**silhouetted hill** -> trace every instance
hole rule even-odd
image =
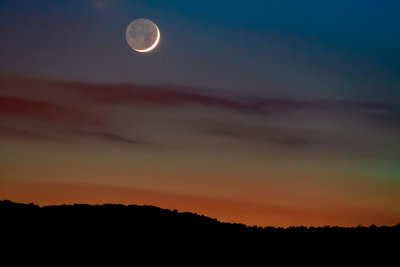
[[[94,205],[81,204],[49,206],[40,207],[34,204],[28,204],[16,203],[8,200],[0,201],[0,212],[3,216],[4,220],[29,227],[29,225],[46,224],[50,227],[57,225],[65,225],[69,228],[90,226],[95,228],[100,227],[111,227],[116,226],[120,229],[125,227],[127,229],[138,227],[143,230],[144,229],[154,231],[171,231],[191,233],[213,231],[241,234],[246,233],[256,234],[260,235],[270,233],[400,233],[400,224],[393,226],[382,226],[378,227],[374,225],[367,227],[360,226],[356,227],[343,227],[333,226],[313,227],[295,226],[286,228],[247,226],[243,224],[231,223],[223,223],[211,218],[193,213],[173,211],[153,206],[148,206],[112,204]]]
[[[381,247],[388,251],[393,248],[391,244],[398,241],[400,234],[400,225],[375,227],[377,226],[348,228],[327,226],[321,227],[292,227],[286,228],[264,227],[251,227],[241,224],[223,223],[211,218],[193,213],[173,211],[152,206],[124,205],[107,204],[101,205],[88,205],[82,204],[39,207],[33,204],[21,204],[5,200],[0,202],[0,219],[3,243],[9,243],[19,247],[23,246],[32,249],[42,243],[46,244],[46,250],[65,248],[101,251],[106,254],[113,250],[125,250],[134,251],[133,247],[138,247],[142,250],[155,252],[178,251],[197,255],[201,258],[213,253],[228,253],[233,257],[247,253],[261,255],[268,252],[269,257],[282,253],[286,254],[321,253],[329,254],[333,253],[352,254],[355,250],[374,251]]]

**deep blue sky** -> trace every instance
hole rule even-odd
[[[42,1],[4,0],[0,3],[0,33],[2,37],[0,72],[6,74],[14,74],[70,80],[120,83],[124,82],[161,84],[165,83],[204,87],[223,92],[233,92],[272,96],[288,95],[301,98],[325,98],[394,101],[399,98],[400,72],[400,3],[396,1],[316,1],[179,1],[127,1],[117,0],[91,1],[63,0]],[[159,25],[163,38],[158,49],[150,55],[139,55],[130,50],[124,39],[124,31],[129,22],[140,17],[150,18]]]

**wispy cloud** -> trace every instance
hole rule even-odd
[[[386,103],[374,102],[338,100],[301,100],[289,98],[283,99],[246,96],[223,96],[206,93],[198,89],[167,85],[103,84],[57,81],[0,76],[0,115],[2,119],[3,135],[12,133],[12,129],[20,129],[16,136],[23,138],[38,136],[49,136],[54,139],[76,138],[101,140],[120,144],[143,145],[168,143],[172,145],[184,141],[180,136],[201,135],[206,139],[213,136],[235,142],[245,142],[260,146],[269,145],[277,147],[307,150],[323,149],[339,152],[362,148],[362,154],[365,150],[380,149],[390,149],[398,138],[400,117],[398,107]],[[167,135],[173,139],[166,140]]]
[[[297,148],[306,148],[318,145],[324,144],[322,141],[303,130],[304,131],[299,130],[295,131],[289,129],[269,127],[267,126],[253,126],[248,124],[238,123],[204,122],[200,127],[204,128],[205,133],[225,138],[229,138],[237,140],[262,144],[268,144],[277,146],[281,146]]]
[[[58,103],[50,103],[45,101],[41,101],[20,97],[0,96],[0,114],[3,116],[10,116],[34,119],[43,121],[60,122],[90,123],[96,123],[95,117],[87,111],[83,113],[77,110],[61,105]]]
[[[394,111],[395,109],[390,105],[385,103],[368,101],[358,101],[336,100],[323,99],[311,100],[300,100],[289,98],[276,98],[258,97],[242,95],[228,96],[218,96],[202,92],[201,88],[196,89],[189,87],[166,85],[147,85],[125,84],[98,84],[76,83],[67,83],[64,85],[71,90],[77,92],[84,97],[92,101],[110,104],[125,104],[140,103],[158,106],[178,106],[197,105],[224,108],[240,111],[251,111],[265,113],[276,110],[285,111],[290,110],[294,111],[304,109],[321,109],[336,110],[352,108],[363,110],[373,110]]]
[[[22,140],[41,141],[58,141],[54,136],[38,133],[33,132],[28,130],[20,129],[8,127],[0,127],[0,135],[2,138]]]
[[[130,139],[114,133],[102,131],[87,131],[79,129],[67,129],[69,130],[64,131],[65,134],[75,136],[98,139],[108,141],[120,143],[135,145],[142,145],[144,146],[151,145],[151,143],[145,141],[139,140]]]
[[[80,99],[96,103],[111,104],[109,105],[139,103],[157,106],[175,106],[196,105],[225,108],[237,110],[244,110],[261,111],[271,109],[291,110],[310,109],[339,109],[354,108],[362,110],[376,110],[392,112],[396,111],[395,107],[385,103],[369,101],[355,101],[322,99],[312,100],[301,100],[289,98],[276,98],[258,97],[242,95],[228,96],[218,96],[206,93],[200,88],[195,89],[190,87],[167,85],[148,85],[126,84],[98,84],[44,80],[15,77],[0,76],[0,93],[13,91],[22,93],[27,91],[40,93],[42,97],[47,98],[43,93],[50,93],[53,101],[61,101],[68,104],[68,100]],[[55,108],[49,104],[48,108]]]

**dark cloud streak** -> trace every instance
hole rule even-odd
[[[152,144],[150,143],[145,141],[137,140],[130,139],[114,133],[102,131],[88,131],[77,129],[70,129],[63,132],[65,133],[65,134],[73,136],[92,138],[115,142],[128,144],[133,145],[140,145],[147,146]]]
[[[162,139],[162,130],[152,136],[154,122],[143,119],[148,117],[140,117],[142,132],[151,135],[149,141],[112,131],[112,125],[119,120],[110,109],[121,107],[129,107],[135,110],[157,107],[175,107],[179,112],[174,114],[174,119],[183,119],[179,117],[191,107],[201,107],[209,110],[213,113],[206,112],[198,118],[185,118],[185,127],[173,131],[189,131],[261,144],[273,145],[286,148],[305,149],[314,149],[321,146],[338,149],[338,147],[353,146],[355,141],[361,142],[361,146],[368,147],[368,143],[375,140],[381,136],[374,126],[381,125],[394,130],[398,128],[400,116],[397,107],[385,103],[356,101],[324,100],[307,100],[263,98],[244,96],[218,96],[207,94],[198,89],[167,85],[161,86],[127,84],[97,84],[44,80],[16,77],[0,77],[0,116],[7,121],[15,122],[22,118],[31,124],[35,122],[35,129],[26,128],[15,135],[21,138],[36,138],[48,136],[55,138],[65,134],[62,138],[75,137],[96,139],[123,144],[139,145],[140,146],[153,144],[153,140]],[[13,124],[7,125],[5,121],[2,126],[3,135],[11,135]],[[372,132],[364,135],[365,139],[353,137],[355,132],[370,130]],[[216,109],[229,111],[231,115],[217,119],[220,115],[225,116],[229,113],[219,113]],[[351,125],[355,128],[337,130],[332,127],[347,127]],[[244,123],[243,119],[254,121],[256,124]],[[37,122],[44,123],[45,129],[40,128]],[[214,118],[204,114],[215,114]],[[155,119],[159,121],[164,118],[160,116]],[[318,120],[326,120],[320,125]],[[183,133],[174,132],[178,135]],[[273,123],[278,120],[278,124]]]
[[[239,111],[246,111],[263,112],[277,109],[281,111],[286,110],[313,109],[336,109],[357,108],[363,110],[375,110],[396,111],[394,107],[385,103],[368,101],[324,100],[298,100],[290,98],[264,98],[252,97],[244,95],[240,96],[214,96],[203,92],[207,91],[200,88],[195,89],[190,87],[167,85],[148,85],[126,84],[100,84],[44,80],[16,77],[0,76],[0,92],[20,91],[22,92],[39,90],[38,92],[44,91],[49,94],[53,88],[53,94],[60,94],[59,101],[64,101],[64,94],[74,92],[78,98],[89,101],[93,103],[100,103],[112,105],[140,103],[157,106],[176,106],[197,105],[213,107],[226,108]],[[56,108],[55,104],[33,103],[27,103],[29,107],[37,109],[39,108],[51,110]],[[5,104],[13,99],[9,100],[2,100]],[[12,103],[7,106],[15,105]]]
[[[48,103],[48,102],[29,99],[20,97],[0,96],[0,115],[5,116],[14,116],[19,117],[39,120],[44,121],[61,122],[66,123],[64,122],[86,123],[84,124],[93,123],[97,123],[97,119],[93,117],[94,116],[87,111],[83,112],[58,104]]]
[[[8,127],[2,127],[1,125],[0,130],[0,136],[3,138],[21,140],[43,141],[60,141],[60,140],[53,136],[39,133],[37,133],[27,130]]]

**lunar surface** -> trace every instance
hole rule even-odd
[[[138,52],[144,53],[151,51],[156,48],[160,40],[160,32],[156,24],[150,20],[142,18],[141,19],[137,19],[130,23],[127,28],[126,33],[126,38],[127,42],[132,49]]]

